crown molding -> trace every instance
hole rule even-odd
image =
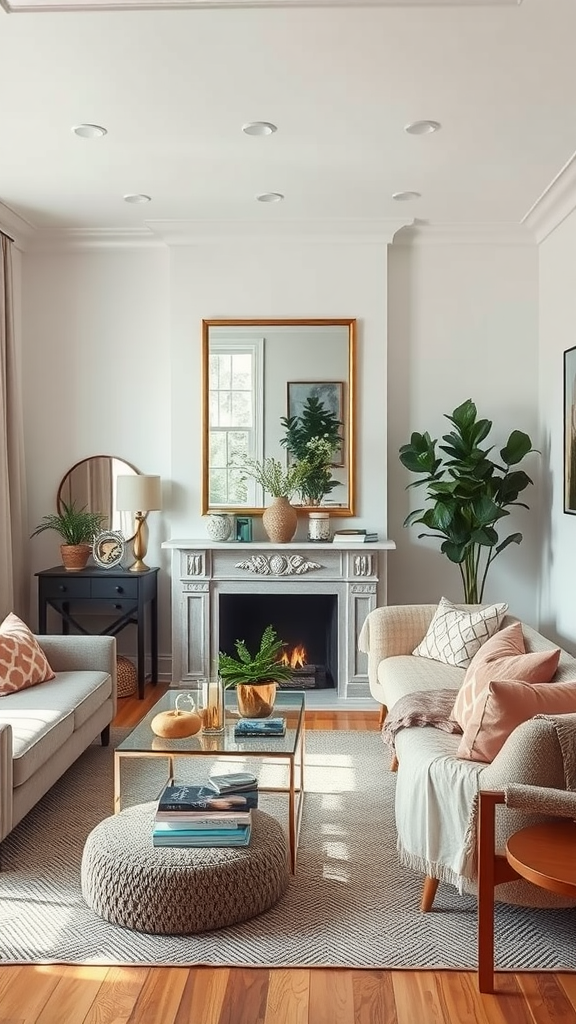
[[[532,231],[539,244],[547,238],[576,208],[576,153],[574,153],[538,198],[522,219],[522,223]]]
[[[26,248],[27,241],[33,236],[35,229],[33,225],[17,214],[6,205],[0,202],[0,230],[13,239],[15,244],[18,249],[22,249]]]
[[[446,224],[432,225],[416,220],[413,224],[408,225],[399,231],[394,239],[393,246],[451,245],[460,244],[481,245],[536,245],[536,238],[526,225],[511,223],[477,224]]]
[[[238,8],[344,7],[499,7],[520,5],[523,0],[0,0],[0,6],[8,13],[29,12],[62,12],[158,9],[174,9],[197,8],[201,9],[220,8]]]
[[[180,246],[223,241],[230,243],[252,240],[276,239],[318,242],[334,241],[343,243],[359,241],[380,244],[390,243],[396,233],[412,221],[408,217],[388,220],[335,220],[262,222],[258,223],[243,221],[147,221],[148,228],[169,246]]]
[[[39,229],[27,242],[25,248],[29,251],[88,251],[128,249],[132,250],[156,248],[165,248],[164,243],[146,228],[140,229]]]

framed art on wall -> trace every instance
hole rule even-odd
[[[576,514],[576,346],[564,351],[564,512],[571,514]]]
[[[312,397],[318,399],[324,407],[338,419],[343,421],[343,394],[344,386],[342,381],[287,381],[287,417],[301,416],[308,399]],[[344,466],[344,456],[342,447],[334,453],[334,466]]]

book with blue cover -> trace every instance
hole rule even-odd
[[[153,846],[160,847],[194,848],[203,847],[236,847],[249,845],[251,836],[251,826],[246,826],[233,830],[220,830],[213,832],[206,832],[201,830],[164,832],[158,831],[155,827],[152,837]]]
[[[284,736],[286,731],[286,722],[285,718],[276,717],[265,719],[255,719],[243,718],[239,720],[235,726],[234,733],[235,737],[274,736]]]

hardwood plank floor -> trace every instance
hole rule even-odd
[[[289,970],[135,967],[41,966],[0,966],[0,1024],[509,1024],[576,1024],[576,974],[497,974],[495,995],[479,994],[474,972],[456,972],[307,969]],[[377,712],[340,712],[318,711],[307,714],[308,729],[352,729],[378,731]],[[116,726],[133,726],[166,688],[147,686],[144,701],[131,697],[120,700]]]

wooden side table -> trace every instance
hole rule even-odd
[[[123,568],[105,569],[91,567],[72,572],[65,570],[62,565],[36,573],[38,580],[38,634],[47,634],[47,610],[50,605],[61,618],[62,634],[68,634],[71,629],[86,635],[94,632],[78,621],[77,615],[86,613],[112,616],[112,622],[99,634],[115,636],[132,623],[137,626],[137,652],[138,694],[140,699],[144,698],[145,675],[145,658],[146,608],[149,607],[152,684],[156,685],[158,677],[158,621],[157,582],[158,568],[151,568],[143,572],[133,572]]]
[[[522,877],[534,884],[551,892],[576,898],[576,822],[563,818],[522,829],[512,835],[507,843],[505,856],[495,855],[495,809],[497,804],[505,802],[503,792],[480,792],[478,879],[478,982],[480,992],[493,992],[494,986],[494,885]]]

